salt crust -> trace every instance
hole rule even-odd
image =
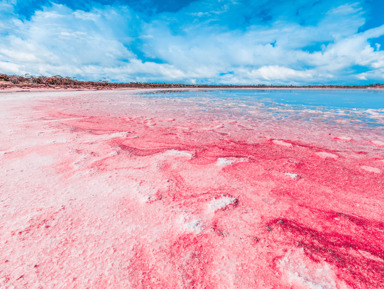
[[[328,158],[335,159],[339,158],[338,157],[338,156],[334,154],[326,152],[318,152],[315,154],[321,158],[326,159]]]
[[[210,210],[210,211],[215,212],[226,207],[231,204],[235,204],[234,203],[236,200],[236,198],[231,196],[223,196],[223,195],[219,198],[215,198],[209,202],[208,206]]]
[[[231,160],[224,158],[218,158],[217,163],[218,166],[223,167],[230,165],[235,162],[232,160]]]
[[[292,144],[281,140],[273,140],[273,142],[272,140],[273,144],[286,147],[292,148],[293,146]]]
[[[339,136],[335,138],[336,141],[343,142],[351,142],[353,139],[351,137],[343,136]]]
[[[384,147],[384,142],[383,141],[379,141],[377,140],[375,141],[371,141],[371,143],[375,145],[380,147]]]
[[[203,230],[201,222],[196,218],[192,216],[190,216],[186,214],[181,214],[179,220],[178,219],[178,224],[181,225],[181,228],[186,231],[190,232],[199,233]]]
[[[169,150],[164,153],[164,154],[168,156],[183,157],[192,158],[193,156],[193,154],[189,152],[185,151],[181,151],[172,149],[173,150]]]
[[[362,169],[368,172],[373,173],[380,174],[381,172],[382,171],[378,168],[367,166],[361,166]]]
[[[293,179],[297,179],[299,175],[294,173],[285,172],[285,176],[286,175]]]
[[[281,271],[286,278],[290,286],[301,288],[322,289],[347,289],[346,285],[340,282],[336,283],[336,279],[335,274],[328,263],[325,262],[315,263],[310,260],[306,257],[303,248],[294,251],[290,249],[285,256],[281,260],[279,266]]]

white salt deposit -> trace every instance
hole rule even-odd
[[[376,140],[377,141],[371,141],[371,143],[375,145],[380,147],[384,147],[384,142]]]
[[[218,124],[220,125],[216,125],[203,127],[199,130],[205,131],[216,130],[223,128],[224,128],[224,125],[222,124]]]
[[[0,156],[2,156],[10,152],[11,151],[0,151]]]
[[[202,225],[200,221],[196,218],[191,216],[185,215],[187,214],[182,214],[179,219],[178,222],[181,226],[183,230],[190,232],[200,233],[202,230]]]
[[[183,157],[192,158],[193,156],[193,154],[187,151],[182,151],[171,149],[173,150],[169,150],[164,153],[164,155],[170,156]]]
[[[296,179],[300,176],[297,174],[293,173],[285,172],[285,176],[286,175],[293,179]]]
[[[125,131],[123,132],[118,132],[110,134],[109,135],[110,138],[125,137],[129,134],[133,132],[131,131]]]
[[[343,136],[339,136],[334,139],[337,141],[344,142],[348,142],[352,141],[352,138],[351,137]]]
[[[380,174],[381,172],[382,171],[378,168],[367,166],[361,166],[362,169],[368,172],[373,173]]]
[[[216,198],[210,201],[208,205],[209,209],[213,212],[217,212],[216,211],[224,208],[231,204],[234,204],[236,200],[236,198],[231,196],[223,196],[223,194],[220,198]]]
[[[217,166],[224,167],[232,164],[233,162],[234,164],[234,160],[230,160],[225,158],[218,158],[217,163],[216,162]]]
[[[123,138],[127,137],[132,133],[134,133],[131,131],[126,131],[122,132],[117,132],[109,134],[93,135],[91,137],[92,140],[95,141],[101,141],[116,138]]]
[[[315,154],[324,159],[330,158],[332,159],[336,159],[339,157],[336,155],[331,153],[325,152],[318,152]]]
[[[273,144],[286,147],[290,147],[290,148],[294,146],[290,143],[280,140],[273,140],[273,142],[272,140]]]
[[[335,274],[328,263],[323,262],[321,263],[315,263],[310,261],[305,255],[303,249],[295,251],[290,250],[280,262],[279,266],[281,271],[286,278],[289,284],[294,288],[328,289],[346,289],[347,287],[343,284],[336,284],[335,279]]]

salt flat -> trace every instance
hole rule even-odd
[[[384,280],[384,135],[381,127],[366,127],[342,118],[331,118],[340,112],[302,110],[298,116],[282,117],[285,108],[250,106],[245,102],[213,99],[196,92],[196,98],[150,98],[133,91],[49,92],[1,93],[0,101],[0,288],[325,288],[383,288]]]

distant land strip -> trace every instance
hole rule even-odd
[[[0,74],[0,90],[13,89],[34,89],[38,88],[47,89],[89,89],[102,90],[128,88],[142,89],[169,88],[257,88],[263,88],[267,89],[272,88],[285,88],[324,89],[361,89],[384,88],[384,84],[379,83],[366,85],[350,85],[346,86],[342,85],[305,85],[301,86],[287,85],[267,85],[263,84],[247,85],[218,85],[196,84],[163,83],[150,83],[134,82],[126,83],[110,82],[106,80],[94,81],[80,81],[76,79],[68,77],[63,77],[59,75],[51,76],[37,76],[27,75],[23,76],[15,75]]]

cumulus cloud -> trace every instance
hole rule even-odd
[[[52,4],[34,12],[30,19],[23,19],[15,10],[15,6],[9,0],[1,0],[0,5],[2,12],[0,22],[0,70],[6,73],[60,75],[96,80],[106,77],[113,81],[160,81],[195,83],[272,84],[349,83],[370,83],[384,80],[384,52],[374,40],[384,36],[384,25],[360,31],[367,20],[363,2],[334,1],[288,1],[278,6],[275,1],[224,1],[202,0],[187,3],[176,10],[147,14],[140,12],[131,5],[108,6],[96,5],[91,9],[75,10],[68,5]]]

